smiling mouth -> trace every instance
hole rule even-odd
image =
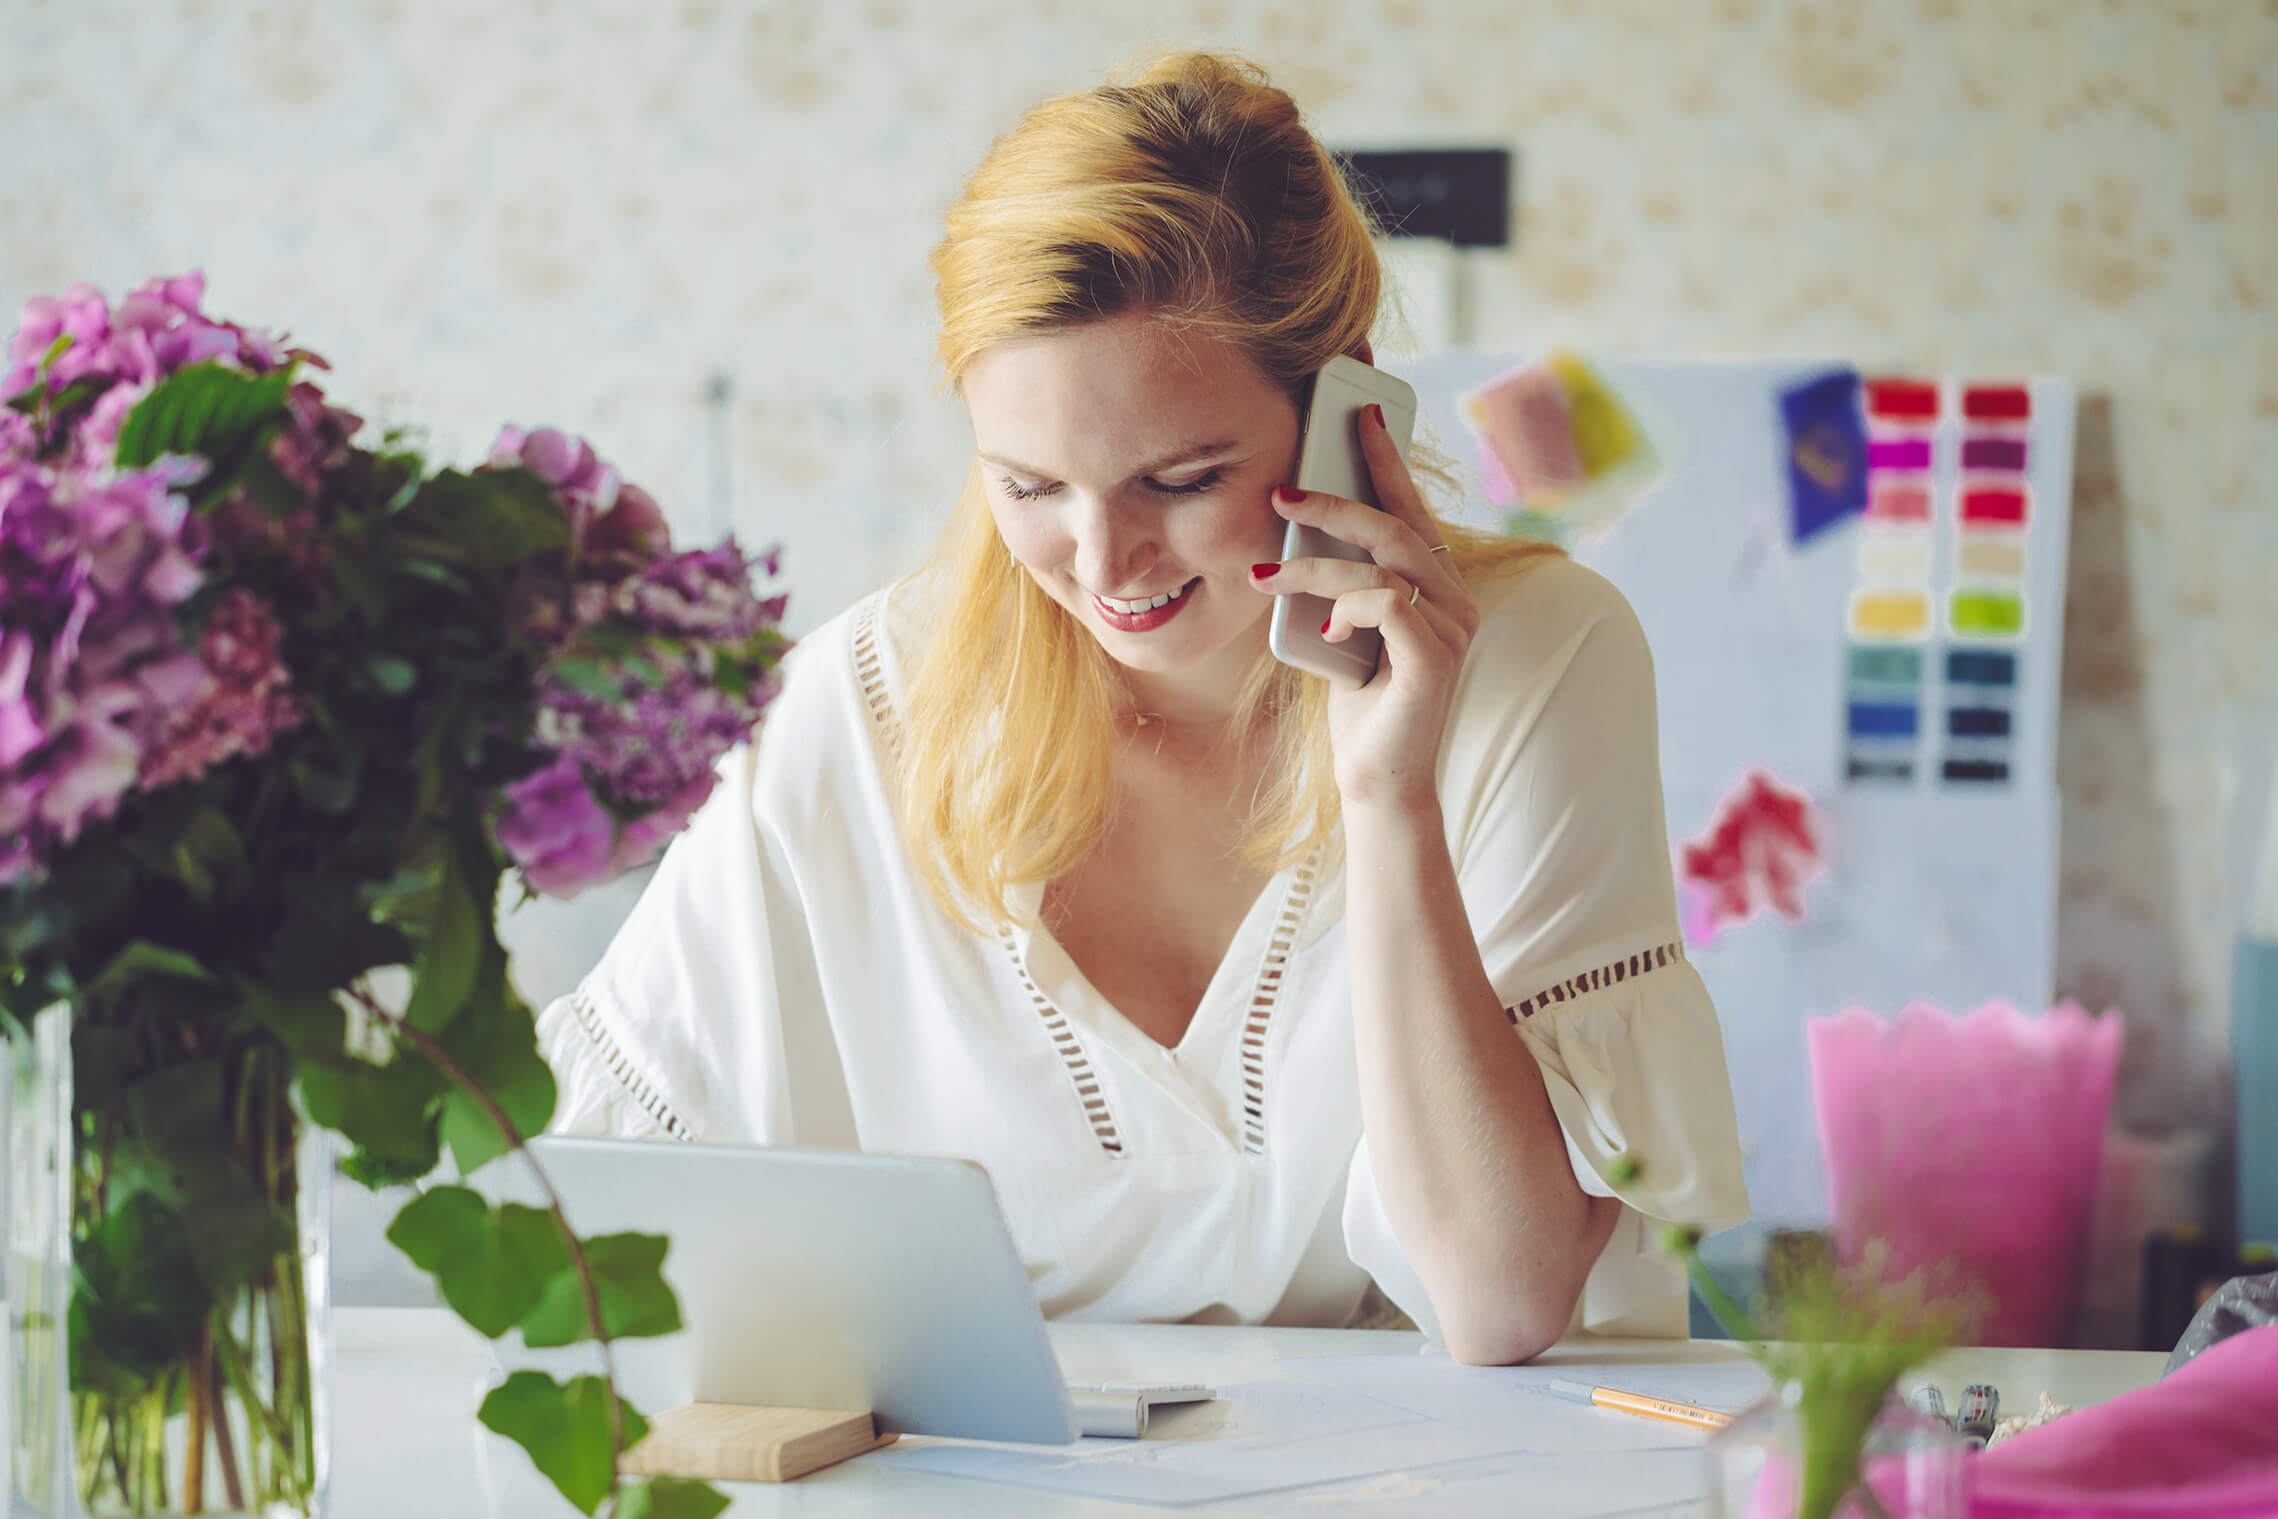
[[[1200,577],[1196,577],[1172,591],[1151,597],[1128,600],[1101,596],[1094,592],[1094,599],[1102,606],[1120,615],[1128,617],[1137,616],[1179,600],[1199,582]]]

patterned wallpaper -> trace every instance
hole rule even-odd
[[[469,456],[508,418],[581,428],[671,504],[682,528],[786,543],[798,625],[811,625],[916,556],[955,488],[965,435],[932,370],[926,251],[963,170],[1025,104],[1177,41],[1241,48],[1268,65],[1337,144],[1512,143],[1520,154],[1516,247],[1468,269],[1474,338],[1514,349],[1550,341],[1649,353],[1826,352],[1918,371],[2070,374],[2087,395],[2074,526],[2060,769],[2065,794],[2059,988],[2132,1014],[2124,1109],[2145,1123],[2199,1115],[2221,1079],[2228,927],[2222,763],[2237,734],[2278,706],[2278,207],[2278,2],[2231,0],[1202,0],[1140,7],[1065,0],[746,4],[720,0],[0,1],[0,304],[85,277],[114,291],[154,271],[203,266],[218,310],[301,333],[336,363],[336,393],[379,419],[423,422],[436,449]],[[542,995],[624,903],[625,890],[535,920],[516,936],[524,977]]]

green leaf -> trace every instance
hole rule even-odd
[[[210,1056],[164,1067],[123,1088],[125,1124],[109,1137],[110,1163],[105,1185],[111,1194],[122,1198],[140,1190],[158,1197],[179,1217],[189,1254],[201,1278],[217,1300],[253,1278],[293,1247],[293,1223],[289,1211],[274,1204],[231,1145],[223,1060]],[[289,1151],[289,1135],[281,1135],[281,1149]]]
[[[150,1191],[131,1194],[75,1243],[69,1340],[72,1347],[99,1346],[110,1367],[131,1377],[150,1379],[186,1354],[195,1342],[213,1300],[190,1254],[183,1220]]]
[[[215,807],[206,807],[193,814],[173,841],[170,871],[184,882],[194,900],[202,905],[235,898],[243,889],[249,867],[242,836],[228,817]]]
[[[372,1186],[416,1179],[431,1172],[440,1161],[436,1106],[447,1080],[431,1063],[399,1047],[393,1060],[382,1066],[348,1056],[332,1061],[302,1060],[297,1076],[302,1105],[312,1122],[345,1135],[358,1149],[344,1165],[352,1175]]]
[[[322,994],[329,997],[335,988],[347,986],[372,967],[406,963],[414,949],[402,930],[389,923],[375,922],[362,893],[366,883],[352,875],[289,871],[280,882],[286,916],[260,966],[273,989],[283,995]]]
[[[418,1266],[433,1275],[448,1304],[481,1333],[494,1339],[510,1329],[536,1305],[550,1278],[569,1258],[550,1212],[510,1202],[491,1209],[479,1195],[463,1187],[439,1185],[405,1205],[386,1234]]]
[[[445,850],[419,956],[414,968],[414,991],[405,1011],[406,1022],[427,1033],[439,1033],[460,1015],[473,993],[490,929],[487,920],[480,916],[469,881],[460,866],[456,851]]]
[[[546,667],[549,672],[578,693],[600,700],[614,702],[622,698],[622,683],[602,661],[592,658],[570,657],[553,661]]]
[[[602,1377],[580,1376],[565,1385],[537,1371],[518,1371],[487,1395],[478,1414],[483,1425],[523,1446],[537,1466],[579,1511],[592,1515],[611,1491],[615,1453],[610,1446],[609,1389]],[[646,1433],[647,1422],[620,1397],[623,1446],[628,1449]]]
[[[541,1134],[552,1116],[557,1094],[553,1074],[537,1051],[534,1015],[506,981],[504,952],[492,941],[487,947],[471,1008],[438,1038],[450,1058],[497,1103],[521,1136]],[[483,1105],[456,1086],[443,1100],[443,1134],[462,1177],[469,1176],[506,1150],[509,1143]]]
[[[295,750],[289,766],[296,791],[311,808],[330,815],[344,814],[354,807],[364,767],[364,755],[360,749],[345,746],[326,753],[313,744]]]
[[[366,668],[376,685],[388,695],[404,695],[418,684],[419,672],[416,666],[408,660],[391,654],[375,653],[366,659]]]
[[[545,482],[521,469],[488,469],[472,474],[446,470],[428,479],[406,514],[442,537],[422,541],[432,557],[480,567],[507,567],[539,554],[568,547],[568,521]]]
[[[243,975],[235,983],[243,1011],[255,1023],[275,1035],[288,1051],[320,1061],[336,1062],[345,1057],[346,1013],[332,994],[324,991],[290,993]]]
[[[730,1500],[707,1483],[682,1478],[651,1477],[624,1479],[620,1484],[618,1501],[613,1513],[614,1519],[712,1519],[728,1507]]]
[[[668,1242],[663,1236],[623,1233],[581,1241],[592,1274],[606,1334],[612,1339],[658,1336],[677,1332],[683,1326],[675,1298],[660,1272]],[[535,1348],[562,1346],[594,1338],[582,1282],[573,1262],[549,1280],[538,1303],[521,1321],[524,1343]]]
[[[293,378],[290,368],[255,376],[211,362],[187,367],[164,380],[137,404],[121,428],[114,458],[121,469],[140,469],[165,454],[186,454],[218,459],[232,450],[253,430],[282,415]]]
[[[378,627],[385,621],[388,610],[388,599],[384,585],[361,562],[345,554],[332,557],[330,568],[335,585],[360,614],[368,627]]]
[[[82,989],[88,995],[116,989],[133,980],[149,976],[164,976],[210,983],[217,979],[196,957],[184,951],[137,938],[124,946]]]

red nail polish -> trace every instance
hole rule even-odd
[[[1254,578],[1261,579],[1270,578],[1277,574],[1281,566],[1279,562],[1262,562],[1251,565],[1251,573]]]
[[[1367,408],[1377,428],[1381,430],[1385,429],[1386,425],[1381,406],[1372,402]]]
[[[1288,505],[1295,505],[1302,502],[1305,493],[1289,486],[1282,485],[1274,487],[1273,496],[1277,503]]]
[[[1324,620],[1321,631],[1324,636],[1328,634],[1333,621],[1333,617]]]

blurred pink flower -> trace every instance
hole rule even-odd
[[[143,760],[138,783],[146,790],[197,778],[231,758],[265,752],[277,734],[299,724],[302,714],[287,690],[290,676],[280,656],[281,630],[269,608],[247,589],[233,586],[216,603],[200,641],[198,680],[187,697],[167,703],[168,714],[157,742]]]

